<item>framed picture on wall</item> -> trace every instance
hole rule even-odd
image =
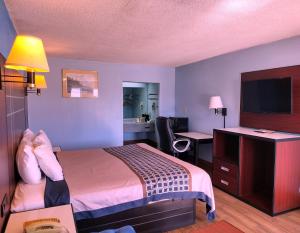
[[[97,98],[98,96],[98,72],[96,71],[82,70],[77,70],[63,69],[62,73],[63,77],[62,79],[63,89],[62,87],[63,93],[63,97],[76,98]]]

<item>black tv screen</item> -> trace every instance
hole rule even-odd
[[[242,81],[242,112],[265,113],[291,113],[291,108],[292,104],[291,101],[292,97],[291,88],[291,80],[290,76],[285,78],[275,79],[270,79],[247,81]]]

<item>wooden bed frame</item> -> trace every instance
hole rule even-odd
[[[10,211],[10,206],[19,176],[15,164],[15,157],[18,145],[21,139],[23,131],[27,128],[28,124],[27,113],[27,99],[25,95],[25,88],[24,84],[6,83],[0,91],[0,203],[1,207],[0,212],[0,232],[4,232],[5,227]],[[77,226],[78,232],[85,232],[98,231],[111,228],[121,227],[127,225],[131,225],[135,228],[137,232],[161,232],[171,230],[195,223],[196,211],[196,200],[180,200],[178,201],[163,201],[152,204],[95,219],[89,219],[77,221]],[[4,69],[3,66],[5,59],[0,53],[0,70],[3,74],[10,71]]]

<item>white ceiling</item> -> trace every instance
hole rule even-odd
[[[179,66],[229,52],[294,36],[300,34],[300,0],[294,0],[25,0],[5,0],[6,6],[18,34],[28,34],[37,36],[42,38],[48,55],[70,58],[90,60],[96,60],[104,62],[149,64],[167,66]]]

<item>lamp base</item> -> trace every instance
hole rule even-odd
[[[28,70],[27,75],[27,86],[30,88],[35,88],[35,72],[29,72]]]
[[[222,108],[221,112],[223,117],[224,127],[225,128],[226,127],[225,120],[225,119],[227,115],[227,108]]]

